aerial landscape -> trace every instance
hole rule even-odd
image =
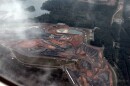
[[[130,4],[129,0],[66,0],[38,0],[40,1],[33,0],[8,0],[6,1],[2,0],[0,7],[0,63],[0,77],[5,79],[4,83],[9,85],[32,86],[129,86],[130,84],[130,37],[129,39],[130,32],[129,28],[130,16],[129,11]]]

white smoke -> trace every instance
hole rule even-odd
[[[24,11],[23,6],[22,8],[22,3],[20,1],[14,0],[3,0],[3,1],[0,6],[0,12],[1,16],[0,14],[0,20],[2,20],[2,22],[7,22],[5,23],[9,22],[9,23],[23,19],[27,19],[28,18]]]
[[[18,0],[2,0],[0,4],[0,20],[6,21],[10,21],[10,22],[14,21],[23,20],[30,18],[36,17],[41,15],[43,14],[47,14],[50,12],[46,10],[41,10],[41,7],[43,3],[47,1],[48,0],[37,0],[39,1],[35,0],[24,0],[26,1]],[[33,6],[35,7],[35,11],[33,12],[29,12],[25,10],[25,9],[29,7],[29,6]]]
[[[0,5],[0,35],[1,33],[0,38],[0,43],[2,39],[3,40],[2,38],[6,38],[6,37],[10,39],[10,36],[13,36],[14,34],[16,35],[12,38],[15,38],[15,36],[19,36],[17,37],[26,39],[27,38],[25,33],[23,32],[27,29],[29,28],[26,28],[29,23],[30,25],[34,22],[29,20],[30,16],[29,12],[28,12],[24,9],[28,6],[33,5],[31,4],[35,5],[37,11],[35,13],[31,13],[35,16],[32,17],[38,16],[45,13],[48,13],[48,11],[43,10],[42,12],[38,6],[41,5],[42,7],[42,3],[48,0],[24,0],[26,1],[18,0],[1,0]],[[50,76],[51,72],[51,70],[45,70],[47,71],[45,75],[41,76],[40,77],[41,80],[43,81],[47,81],[49,76]],[[56,86],[56,85],[55,81],[54,83],[52,82],[51,86]],[[21,78],[19,77],[19,79],[23,79]],[[13,74],[12,76],[14,76]],[[9,76],[8,78],[10,78]],[[29,82],[28,84],[30,84]],[[31,33],[31,30],[30,31]]]
[[[6,38],[10,39],[10,37],[14,38],[16,37],[22,39],[26,39],[28,38],[28,34],[24,32],[28,29],[29,29],[31,30],[27,30],[29,31],[29,34],[33,35],[34,31],[33,33],[32,31],[29,27],[28,25],[34,26],[33,25],[34,21],[30,20],[30,18],[33,18],[37,16],[41,16],[40,15],[49,13],[50,12],[46,10],[42,10],[40,9],[43,3],[47,1],[48,0],[37,0],[39,1],[35,0],[1,0],[0,7],[0,34],[1,32],[0,38]],[[34,12],[30,12],[25,9],[29,7],[29,6],[33,6],[35,7],[35,11]],[[37,32],[42,32],[38,30],[37,30]]]
[[[26,38],[24,33],[22,33],[23,29],[23,28],[18,27],[17,23],[21,23],[20,26],[26,27],[25,21],[26,23],[30,23],[28,21],[28,16],[23,8],[23,5],[21,1],[15,0],[2,0],[0,6],[0,30],[1,34],[0,37],[5,38],[10,37],[10,36],[15,34],[14,39],[17,34],[17,37],[24,38]]]

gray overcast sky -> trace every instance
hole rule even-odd
[[[46,13],[49,13],[49,11],[45,10],[41,10],[41,8],[42,4],[46,2],[48,0],[2,0],[0,6],[0,20],[14,20],[23,19],[36,17]],[[31,6],[34,6],[35,7],[35,11],[34,12],[30,12],[25,10],[27,8]]]
[[[45,13],[47,13],[49,12],[45,10],[41,10],[41,7],[43,3],[47,1],[48,0],[27,0],[23,2],[23,6],[24,4],[26,9],[27,7],[31,6],[34,6],[36,10],[37,11],[29,13],[32,17],[40,16],[41,15]]]

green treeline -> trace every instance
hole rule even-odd
[[[58,22],[69,24],[67,25],[74,26],[83,27],[92,28],[96,26],[97,27],[101,27],[105,28],[109,26],[111,19],[112,16],[115,10],[115,9],[114,5],[113,7],[102,5],[98,5],[85,3],[77,0],[50,0],[45,3],[44,2],[41,8],[42,10],[46,10],[50,11],[50,14],[48,14],[42,15],[34,19],[38,22],[42,22],[55,23],[60,23]]]

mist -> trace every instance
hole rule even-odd
[[[3,38],[9,39],[14,38],[27,39],[29,38],[27,33],[24,32],[28,29],[29,29],[29,34],[33,35],[34,31],[30,31],[32,30],[29,28],[36,27],[33,24],[34,23],[36,23],[29,18],[33,18],[44,14],[49,14],[49,11],[45,10],[41,10],[41,7],[43,3],[47,1],[48,0],[37,0],[39,1],[35,0],[2,0],[0,4],[0,33],[2,34],[0,37],[1,38],[5,39]],[[31,12],[27,10],[26,9],[31,6],[33,6],[35,10],[33,11],[35,12]],[[41,34],[39,30],[37,29],[37,33],[39,31],[40,34],[39,35]],[[10,37],[12,38],[7,38]],[[37,27],[38,28],[38,25]]]
[[[40,10],[40,6],[42,6],[42,2],[43,3],[48,0],[1,0],[0,7],[0,41],[1,45],[5,46],[3,47],[8,47],[5,45],[10,43],[9,42],[8,40],[21,39],[27,39],[30,37],[26,36],[30,34],[33,35],[34,31],[33,30],[32,32],[30,28],[35,27],[39,28],[38,26],[34,26],[33,23],[36,23],[33,21],[29,19],[31,18],[42,15],[43,14],[49,13],[49,11],[45,10]],[[24,67],[22,66],[23,69],[21,70],[19,65],[20,65],[23,63],[15,62],[15,64],[12,63],[13,59],[9,61],[11,62],[10,63],[6,63],[5,65],[4,61],[8,61],[10,59],[5,55],[3,55],[3,57],[0,62],[0,69],[2,69],[2,73],[4,77],[5,77],[9,80],[10,80],[19,84],[22,84],[16,81],[19,81],[23,83],[25,82],[26,85],[31,86],[35,83],[35,79],[38,80],[43,81],[43,83],[48,82],[50,82],[48,79],[48,76],[49,78],[52,71],[53,70],[48,69],[44,69],[45,73],[41,75],[42,74],[37,74],[40,76],[36,77],[35,73],[28,73],[32,71],[30,71]],[[29,11],[25,10],[28,7],[33,5],[35,5],[35,11],[30,13]],[[54,82],[51,82],[51,83],[50,86],[56,86],[58,85]],[[26,29],[27,30],[29,31],[29,34],[25,33]],[[39,30],[37,30],[37,32],[39,35],[41,34]],[[21,71],[15,71],[15,69],[19,69]],[[30,82],[26,82],[25,78],[26,79],[28,79],[27,81],[32,81]],[[29,75],[29,77],[27,78],[25,76],[25,75]],[[12,58],[11,54],[10,53],[9,57]],[[5,70],[8,69],[8,72]],[[5,54],[3,53],[1,53],[0,51],[1,54]],[[16,75],[21,74],[18,76]],[[5,52],[2,50],[1,50],[1,51]],[[3,41],[4,39],[4,43]],[[37,84],[39,84],[38,82]],[[18,66],[15,66],[16,65]]]
[[[3,1],[0,6],[0,15],[1,13],[0,19],[2,23],[10,23],[20,21],[23,19],[27,19],[28,18],[26,14],[26,12],[24,12],[24,10],[22,6],[22,3],[20,1],[14,0],[5,0],[7,1],[4,0]]]
[[[46,10],[41,10],[41,8],[42,4],[46,2],[47,1],[49,0],[37,0],[39,1],[35,0],[5,0],[7,1],[3,0],[2,0],[0,6],[0,15],[1,13],[0,18],[1,22],[3,19],[4,23],[6,21],[11,21],[9,22],[16,21],[14,22],[18,21],[16,22],[21,21],[26,19],[27,21],[29,17],[30,18],[31,18],[39,16],[44,14],[48,14],[50,12]],[[34,12],[30,12],[25,9],[31,6],[34,6],[35,10]]]

